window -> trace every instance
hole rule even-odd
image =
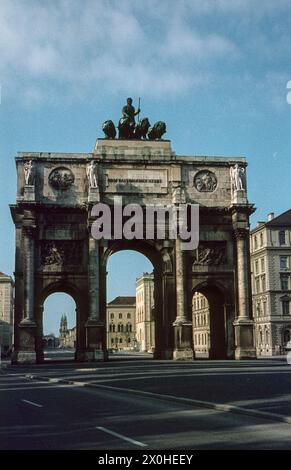
[[[256,282],[255,280],[256,284],[256,293],[259,293],[260,291],[260,282],[259,278],[256,278]]]
[[[266,301],[263,301],[263,314],[265,317],[266,313]]]
[[[129,313],[127,313],[127,319],[131,319],[131,314]]]
[[[261,272],[265,272],[265,259],[263,258],[261,258]]]
[[[261,306],[260,302],[258,302],[256,307],[257,317],[260,317],[261,315]]]
[[[119,343],[122,343],[122,338],[120,338],[119,341]]]
[[[111,338],[111,344],[115,343],[114,342],[114,338]]]
[[[111,313],[110,316],[111,319],[114,319],[114,313]]]
[[[269,331],[267,328],[265,332],[266,338],[266,344],[269,345]]]
[[[255,274],[258,274],[259,270],[259,263],[257,259],[255,262]]]
[[[288,290],[289,278],[288,274],[281,274],[280,278],[281,282],[281,290]]]
[[[289,315],[290,313],[290,301],[288,300],[284,300],[286,301],[282,301],[282,309],[283,315]]]
[[[257,236],[255,236],[254,239],[254,249],[256,250],[258,246],[257,245]]]
[[[284,269],[288,268],[288,256],[280,256],[280,269]]]
[[[290,330],[285,330],[284,333],[283,338],[284,344],[285,344],[290,341]]]
[[[263,233],[261,233],[260,236],[260,245],[262,248],[263,244]]]
[[[266,289],[266,282],[265,275],[262,275],[261,278],[262,291],[264,292]]]
[[[285,230],[281,230],[280,232],[279,230],[279,244],[281,245],[285,245],[286,243]]]
[[[119,319],[122,319],[122,313],[119,313]]]

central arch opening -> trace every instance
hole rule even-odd
[[[215,286],[206,285],[198,287],[194,290],[192,300],[193,344],[194,352],[196,358],[223,359],[227,358],[226,329],[225,304],[224,296],[220,289]]]
[[[134,358],[143,355],[149,357],[153,357],[156,345],[155,291],[155,281],[154,266],[147,256],[135,250],[125,249],[116,252],[110,255],[107,264],[107,288],[106,311],[106,342],[109,353],[109,357],[125,356]]]

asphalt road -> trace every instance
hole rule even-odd
[[[195,450],[206,449],[291,449],[291,425],[267,416],[257,417],[227,409],[213,409],[190,402],[179,402],[174,398],[183,398],[230,405],[247,410],[275,413],[285,417],[291,415],[290,402],[291,368],[281,361],[223,361],[175,363],[168,361],[150,361],[141,357],[137,360],[126,361],[123,355],[109,363],[87,364],[45,364],[41,366],[19,367],[10,367],[0,375],[0,449],[88,449],[111,450],[136,449],[140,450],[159,449]],[[155,395],[138,395],[137,390],[150,392]],[[171,398],[164,399],[160,394],[171,395]],[[57,381],[67,380],[72,383],[62,383]]]

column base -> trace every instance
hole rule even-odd
[[[185,323],[175,321],[173,325],[174,331],[174,349],[172,355],[172,360],[193,360],[194,356],[192,334],[192,323],[188,322],[183,322]]]
[[[12,355],[12,364],[33,364],[37,363],[36,344],[35,338],[36,336],[36,323],[28,318],[24,318],[19,324],[19,341]]]
[[[94,350],[82,350],[76,351],[75,358],[76,362],[100,362],[107,361],[108,359],[108,351],[103,349],[98,349]]]
[[[235,339],[235,359],[256,359],[256,350],[254,344],[254,323],[252,320],[244,319],[238,319],[234,321]]]
[[[35,351],[30,351],[20,350],[18,351],[14,351],[12,355],[11,363],[14,364],[37,364],[36,353]]]
[[[97,362],[104,361],[108,359],[108,352],[104,343],[105,339],[104,330],[104,323],[99,320],[89,319],[86,324],[86,348],[83,353],[83,361],[88,362]]]
[[[257,357],[255,348],[251,349],[252,348],[236,348],[235,353],[235,358],[236,360],[249,359],[256,359]]]
[[[173,352],[173,357],[172,355],[173,360],[193,360],[194,358],[194,354],[193,349],[185,349],[181,350],[175,349]]]

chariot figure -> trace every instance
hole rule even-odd
[[[127,98],[127,103],[122,109],[122,116],[120,120],[119,121],[118,130],[119,128],[119,138],[127,139],[132,138],[133,138],[135,129],[135,116],[140,113],[140,107],[139,109],[138,107],[137,112],[132,104],[132,98]]]
[[[135,127],[135,116],[140,113],[140,109],[138,108],[136,112],[135,109],[133,105],[132,104],[132,98],[127,98],[127,103],[122,109],[122,117],[125,118],[129,119],[130,122],[133,128]]]

